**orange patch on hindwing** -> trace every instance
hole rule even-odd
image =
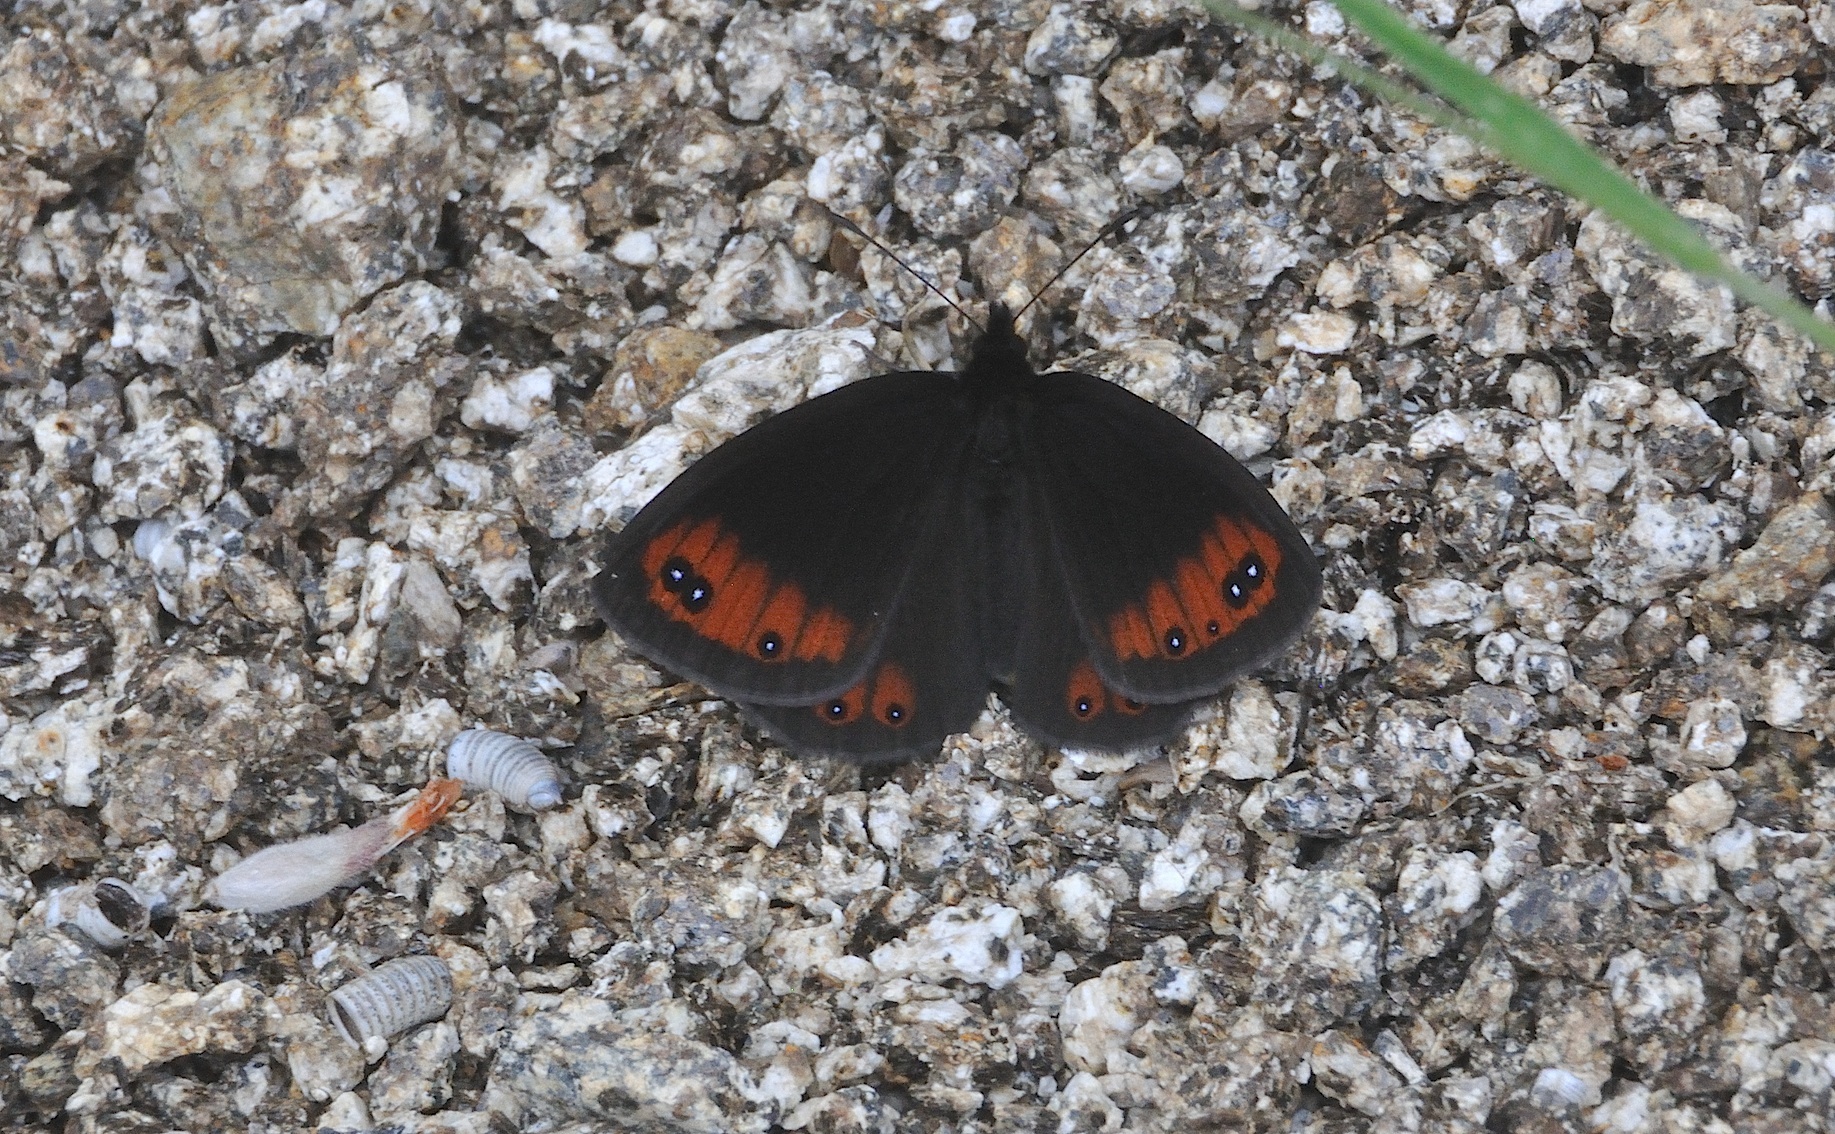
[[[1178,559],[1166,575],[1150,583],[1142,597],[1110,615],[1110,648],[1120,661],[1156,659],[1175,660],[1198,653],[1231,635],[1264,610],[1276,595],[1275,579],[1281,562],[1280,546],[1273,534],[1247,521],[1220,514],[1201,536],[1195,554]]]
[[[845,656],[854,631],[850,620],[828,606],[812,609],[799,585],[778,580],[763,561],[747,555],[738,537],[715,520],[682,520],[649,540],[640,559],[647,578],[649,601],[669,618],[687,625],[698,635],[766,663],[792,660],[838,662]]]
[[[837,727],[852,724],[860,718],[865,707],[867,696],[866,682],[857,684],[838,696],[811,707],[811,711],[824,722]]]
[[[1065,685],[1066,708],[1074,719],[1086,721],[1094,719],[1107,708],[1108,694],[1089,660],[1084,658],[1073,668]]]
[[[835,727],[853,724],[869,709],[877,723],[893,729],[902,729],[911,723],[916,713],[916,689],[907,672],[897,662],[882,662],[868,678],[837,697],[810,707],[819,719]]]
[[[1090,660],[1086,657],[1073,666],[1065,686],[1065,708],[1078,721],[1092,721],[1110,709],[1124,716],[1137,716],[1147,711],[1147,704],[1124,696],[1104,685]]]
[[[845,655],[852,624],[843,616],[829,608],[823,607],[811,614],[804,622],[797,638],[794,657],[799,661],[823,660],[833,663],[840,661]]]
[[[1145,613],[1137,603],[1113,614],[1110,620],[1110,633],[1111,647],[1117,656],[1125,660],[1134,657],[1144,658],[1153,656],[1157,653],[1152,629],[1147,620]]]
[[[892,728],[902,728],[910,722],[915,707],[916,691],[906,671],[896,663],[888,662],[881,665],[874,676],[871,700],[872,714],[880,723]]]

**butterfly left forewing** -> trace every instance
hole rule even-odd
[[[609,541],[592,593],[603,618],[644,654],[721,695],[753,704],[807,704],[861,682],[878,656],[917,557],[939,520],[937,492],[925,472],[965,443],[968,432],[951,375],[900,373],[867,379],[779,414],[709,453],[672,482]]]
[[[1086,374],[1043,374],[1023,436],[1024,466],[1035,486],[1051,552],[1059,566],[1094,669],[1106,686],[1147,705],[1176,703],[1209,696],[1285,651],[1304,629],[1322,595],[1320,565],[1298,529],[1249,472],[1194,428],[1122,388]]]

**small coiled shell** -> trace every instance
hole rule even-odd
[[[420,1024],[440,1018],[450,1008],[454,994],[450,968],[439,957],[423,955],[398,958],[346,983],[331,994],[329,1011],[332,1023],[349,1042],[361,1048],[374,1038],[385,1039]]]
[[[151,924],[151,909],[146,899],[128,883],[112,878],[105,878],[89,883],[81,883],[56,889],[48,896],[45,915],[46,925],[70,925],[80,930],[104,950],[119,950]]]
[[[1597,1093],[1587,1082],[1573,1072],[1561,1067],[1546,1067],[1540,1071],[1530,1091],[1530,1102],[1543,1110],[1557,1113],[1586,1104],[1599,1102]]]
[[[474,728],[461,733],[449,744],[447,762],[448,775],[472,785],[493,789],[511,806],[537,811],[556,806],[563,798],[560,771],[538,748],[524,740],[488,729]]]

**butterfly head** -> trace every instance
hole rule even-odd
[[[1009,383],[1032,375],[1026,344],[1017,332],[1013,313],[1006,305],[996,302],[991,305],[988,312],[985,331],[975,345],[969,365],[964,373],[972,383]]]

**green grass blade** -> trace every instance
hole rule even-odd
[[[1291,29],[1256,12],[1236,7],[1225,0],[1204,3],[1218,18],[1237,24],[1315,65],[1338,73],[1359,88],[1390,104],[1403,106],[1417,117],[1442,127],[1476,137],[1475,131],[1485,129],[1482,125],[1347,56],[1337,54],[1307,39]]]
[[[1715,282],[1829,350],[1835,350],[1835,329],[1781,288],[1738,272],[1692,227],[1529,101],[1491,81],[1380,0],[1333,0],[1341,12],[1451,108],[1436,105],[1367,68],[1326,51],[1286,29],[1223,0],[1201,0],[1215,16],[1264,35],[1316,63],[1331,66],[1351,82],[1381,98],[1393,100],[1434,124],[1456,129],[1549,184],[1603,211],[1630,233],[1673,262]]]

